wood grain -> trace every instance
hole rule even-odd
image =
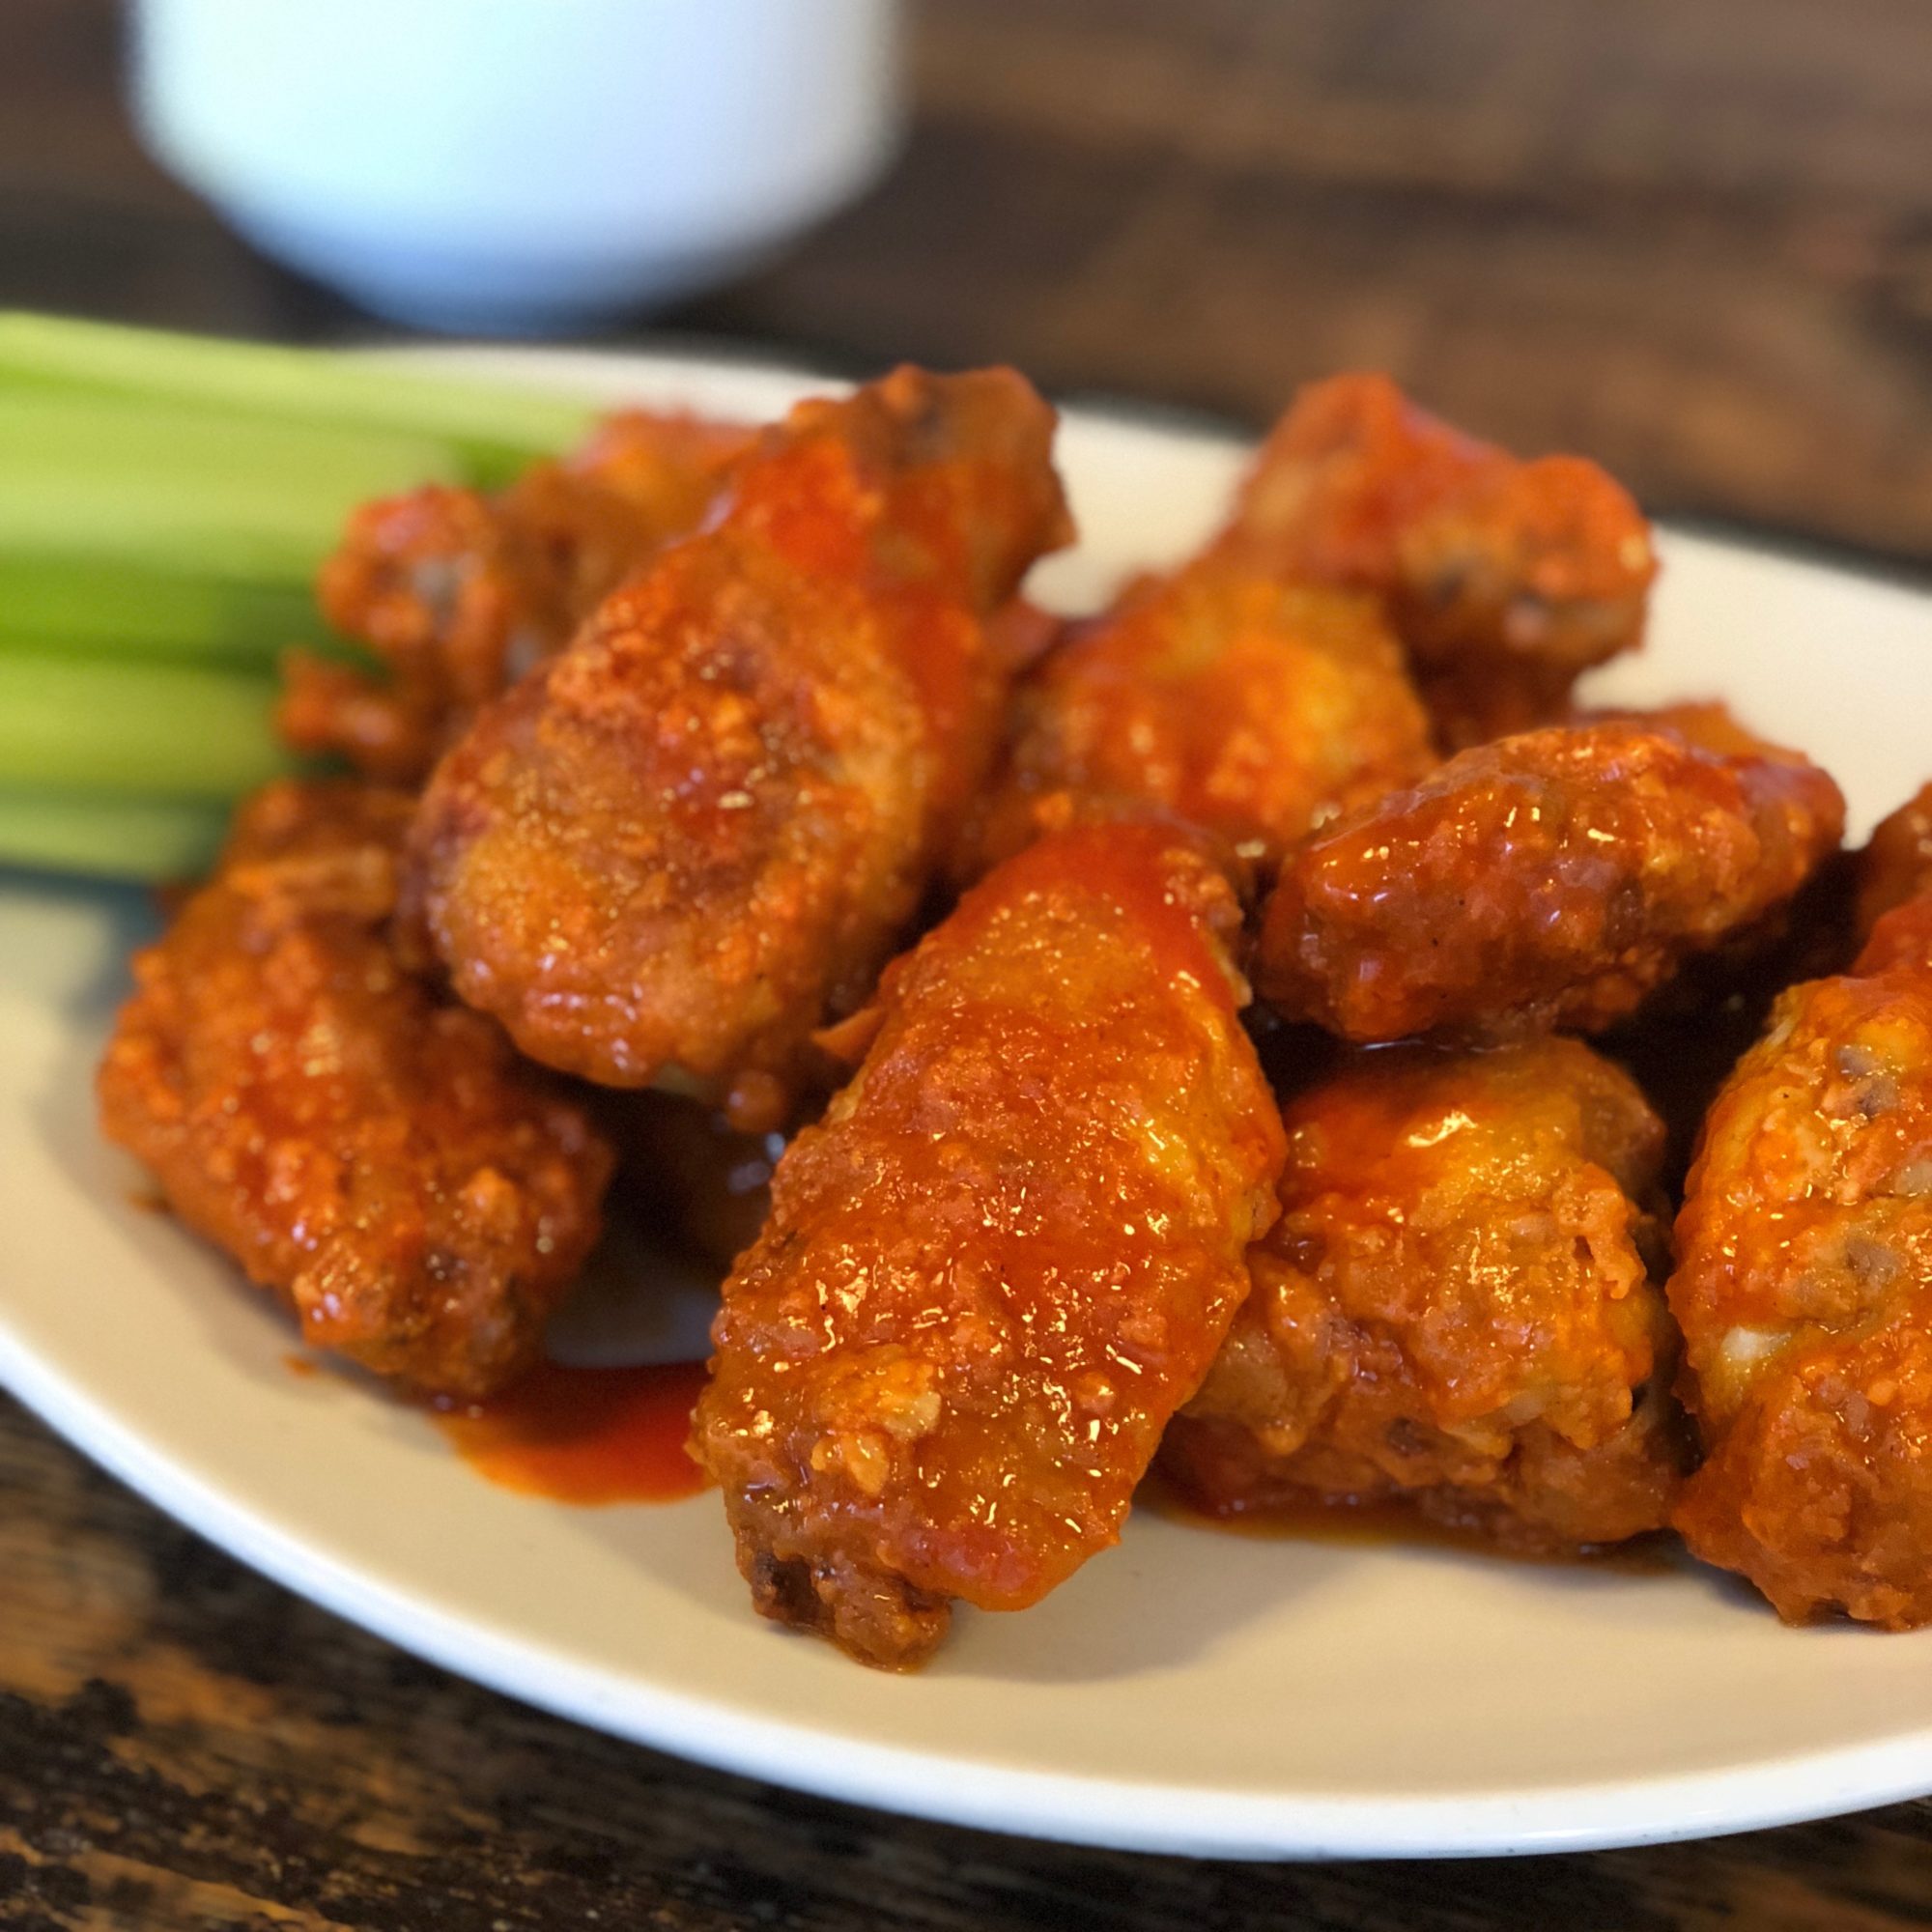
[[[1299,380],[1347,364],[1385,364],[1439,407],[1523,449],[1582,447],[1618,468],[1656,509],[1732,519],[1920,563],[1932,560],[1932,9],[1915,0],[918,0],[912,11],[917,113],[904,158],[886,184],[769,271],[667,318],[675,330],[763,342],[842,366],[1009,358],[1063,391],[1112,390],[1262,423]],[[410,1660],[242,1571],[116,1487],[0,1400],[0,1924],[12,1929],[361,1926],[510,1932],[538,1927],[1084,1928],[1205,1932],[1266,1926],[1474,1932],[1499,1927],[1882,1932],[1932,1922],[1932,1805],[1694,1846],[1533,1861],[1253,1868],[1037,1846],[850,1810],[699,1770],[544,1719]],[[255,257],[144,158],[116,99],[117,26],[110,0],[0,0],[0,301],[300,340],[369,327],[341,303]]]

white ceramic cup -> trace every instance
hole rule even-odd
[[[735,275],[855,194],[891,159],[900,128],[895,0],[137,0],[132,58],[137,113],[151,150],[260,247],[388,317],[449,331],[549,332],[668,298]]]

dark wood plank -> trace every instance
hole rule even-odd
[[[1736,518],[1922,560],[1932,552],[1932,12],[1904,0],[1682,0],[1608,6],[1598,0],[938,0],[920,11],[921,118],[902,168],[883,189],[761,280],[689,311],[691,323],[799,336],[840,351],[961,362],[1004,355],[1058,387],[1101,387],[1192,403],[1260,424],[1299,381],[1341,366],[1385,365],[1449,412],[1524,450],[1574,445],[1608,461],[1657,510]]]
[[[275,1588],[158,1517],[0,1397],[0,1923],[23,1932],[81,1927],[148,1932],[214,1925],[524,1932],[602,1924],[701,1932],[730,1926],[984,1932],[1034,1927],[1237,1932],[1293,1926],[1365,1932],[1448,1932],[1519,1924],[1581,1932],[1748,1925],[1755,1932],[1893,1932],[1926,1923],[1932,1895],[1932,1805],[1906,1806],[1847,1822],[1652,1851],[1439,1865],[1260,1866],[1157,1859],[1033,1844],[866,1812],[699,1770],[539,1715],[422,1664]]]

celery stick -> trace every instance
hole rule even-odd
[[[334,542],[350,510],[368,497],[452,475],[449,452],[432,440],[369,431],[286,425],[76,392],[0,390],[0,554],[52,551],[136,559],[207,575],[304,582]]]
[[[21,650],[0,652],[0,788],[32,788],[165,799],[220,800],[235,797],[286,768],[289,760],[272,734],[270,720],[275,686],[266,675],[198,667],[61,656]]]
[[[311,593],[300,583],[252,582],[191,574],[170,565],[58,554],[9,554],[0,547],[0,648],[21,645],[101,654],[268,665],[286,645],[317,639],[323,630]]]
[[[219,846],[228,816],[226,807],[194,801],[104,798],[62,793],[19,792],[0,788],[0,864],[120,880],[156,882],[192,878],[206,869]]]
[[[592,406],[528,388],[381,368],[337,352],[298,349],[132,328],[21,312],[0,313],[0,385],[33,382],[68,384],[275,419],[420,434],[443,441],[461,454],[468,475],[482,486],[501,483],[539,455],[554,453],[582,438],[595,416]]]

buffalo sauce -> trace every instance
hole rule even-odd
[[[432,1411],[437,1424],[469,1466],[491,1482],[521,1492],[577,1505],[671,1501],[697,1493],[709,1480],[685,1450],[694,1408],[706,1379],[706,1366],[699,1362],[615,1368],[574,1368],[545,1361],[504,1392],[480,1404],[440,1406]]]

